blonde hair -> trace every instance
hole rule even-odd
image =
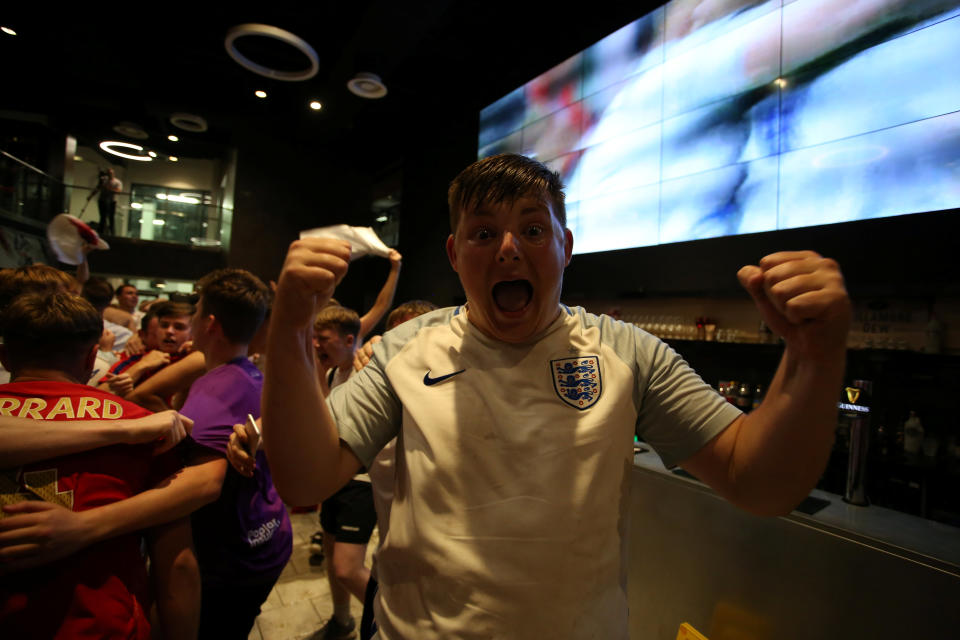
[[[361,321],[357,312],[351,309],[340,306],[326,306],[318,314],[314,323],[314,331],[320,331],[325,329],[334,328],[342,335],[351,335],[357,337],[361,327]]]

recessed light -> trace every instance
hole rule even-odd
[[[255,90],[255,96],[262,99],[267,97],[267,93],[265,91],[261,90],[257,90],[256,92]]]
[[[169,161],[174,162],[178,162],[178,157],[174,156],[169,156]]]
[[[134,202],[129,205],[133,209],[142,209],[143,204],[138,202]]]
[[[319,110],[322,108],[322,104],[318,101],[314,100],[316,101],[311,101],[309,105],[312,110]]]
[[[179,141],[179,140],[178,136],[171,134],[172,135],[168,135],[167,138],[170,141],[175,142]]]
[[[358,72],[355,77],[348,81],[347,86],[351,92],[360,97],[368,99],[377,99],[382,98],[387,95],[387,89],[380,78],[375,74],[367,72]]]
[[[169,119],[170,123],[179,128],[190,132],[199,133],[207,131],[208,127],[206,120],[198,115],[187,113],[173,113]]]
[[[376,218],[376,222],[378,222],[383,223],[388,221],[388,217],[384,215],[385,216],[380,216]]]
[[[16,36],[18,34],[13,29],[5,26],[1,26],[0,29],[2,32],[12,36]]]
[[[131,122],[124,121],[118,124],[113,127],[113,130],[124,136],[140,140],[144,140],[149,138],[149,134],[145,131],[141,125]]]
[[[78,162],[82,162],[83,160],[82,156],[76,155],[74,155],[73,158],[74,161]]]
[[[148,155],[152,158],[155,158],[159,155],[154,151],[148,151]]]

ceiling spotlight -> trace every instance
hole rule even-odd
[[[152,161],[151,157],[147,155],[133,155],[116,150],[116,148],[127,149],[134,151],[143,152],[143,146],[117,141],[102,141],[99,146],[104,151],[113,155],[124,158],[137,161]]]
[[[207,131],[208,127],[206,120],[200,116],[188,113],[175,113],[170,116],[170,123],[183,130],[191,132],[198,133]]]
[[[82,156],[78,155],[74,155],[73,158],[74,161],[78,162],[82,162],[83,160]]]
[[[262,99],[267,97],[267,93],[265,91],[261,90],[257,90],[256,92],[255,90],[255,96]]]
[[[150,150],[152,151],[148,151],[148,155],[152,158],[154,158],[158,157],[158,154],[154,151]]]
[[[142,203],[137,202],[134,202],[130,203],[130,208],[135,209],[142,209],[143,206]]]
[[[168,135],[167,138],[170,141],[175,142],[179,141],[179,140],[178,136],[171,134],[172,135]]]
[[[143,127],[135,123],[124,121],[112,127],[114,131],[128,137],[141,140],[146,139],[149,137]]]
[[[2,32],[12,36],[16,36],[17,35],[16,31],[11,28],[5,26],[1,26],[0,29]]]
[[[318,101],[314,100],[309,103],[310,108],[313,110],[319,110],[322,108],[322,104]]]
[[[178,162],[179,160],[180,159],[176,156],[169,156],[169,161],[174,162]]]
[[[273,26],[261,24],[241,24],[228,29],[224,43],[227,52],[233,60],[248,70],[263,76],[284,81],[305,81],[316,75],[319,69],[319,62],[317,54],[311,45],[301,38],[290,32]],[[268,67],[254,62],[239,52],[234,43],[238,38],[251,36],[267,37],[282,42],[295,48],[308,59],[309,65],[306,69],[295,71],[284,71]]]
[[[351,92],[360,97],[368,99],[378,99],[384,97],[387,93],[387,89],[381,80],[376,74],[365,72],[359,72],[355,77],[348,81],[347,86]]]

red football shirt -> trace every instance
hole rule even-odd
[[[52,564],[3,576],[0,586],[0,629],[10,637],[77,638],[150,638],[148,615],[150,603],[147,574],[138,532],[104,541]],[[0,473],[0,492],[6,502],[40,498],[80,511],[125,499],[153,485],[179,467],[176,455],[152,456],[150,446],[114,445],[78,454],[55,458]],[[49,420],[79,420],[133,418],[145,417],[149,412],[110,393],[85,385],[54,382],[29,382],[0,385],[0,415]]]

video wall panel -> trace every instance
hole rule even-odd
[[[568,218],[577,254],[960,207],[960,2],[939,0],[770,0],[675,0],[622,28],[482,110],[480,117],[479,158],[507,151],[533,156],[560,172],[567,187]]]

